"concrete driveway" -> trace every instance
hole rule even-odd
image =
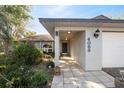
[[[57,76],[54,76],[52,84],[52,88],[98,88],[115,87],[114,84],[114,78],[108,74],[103,71],[87,71],[87,72],[82,69],[77,63],[76,65],[76,62],[70,59],[65,59],[67,60],[63,60],[59,61],[62,63],[60,64],[61,70],[61,75]]]

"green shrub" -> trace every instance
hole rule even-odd
[[[32,77],[31,81],[32,83],[32,87],[45,87],[47,85],[48,81],[49,79],[50,81],[50,77],[47,72],[43,71],[39,71],[35,72],[35,73]]]
[[[4,69],[5,71],[6,66],[5,59],[6,59],[5,55],[0,55],[0,74]]]
[[[2,43],[0,41],[0,52],[3,52],[4,51],[4,47]]]
[[[0,85],[1,83],[0,87],[5,87],[12,88],[10,87],[17,88],[22,87],[20,88],[26,87],[30,87],[31,83],[30,85],[31,81],[30,83],[31,77],[34,73],[32,73],[34,72],[30,70],[30,67],[26,66],[19,66],[16,64],[12,64],[14,65],[7,66],[7,67],[4,73],[4,77],[7,79],[1,78],[0,79]]]
[[[47,63],[46,67],[49,68],[54,68],[55,67],[55,63],[51,61]]]
[[[2,64],[2,66],[0,63],[0,73],[4,71],[6,67],[7,66]]]
[[[34,64],[37,60],[38,57],[42,55],[41,51],[40,51],[35,47],[33,45],[25,44],[19,44],[12,52],[12,56],[14,60],[15,61],[22,65],[30,65]]]
[[[43,53],[32,45],[33,44],[20,44],[16,46],[14,46],[16,47],[12,50],[11,55],[10,55],[5,58],[2,58],[5,60],[1,61],[0,65],[0,69],[2,72],[3,77],[0,77],[0,87],[15,88],[20,88],[37,87],[45,87],[47,84],[48,80],[50,80],[51,79],[47,72],[42,71],[34,72],[35,71],[31,68],[33,67],[32,65],[37,63],[37,59],[40,57],[41,58]]]
[[[5,55],[3,52],[0,52],[0,62],[3,62],[6,56]]]

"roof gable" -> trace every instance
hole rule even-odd
[[[109,19],[109,20],[111,19],[103,15],[98,15],[100,16],[97,16],[91,19],[105,19],[103,20]]]

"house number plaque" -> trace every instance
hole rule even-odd
[[[89,37],[87,40],[87,51],[90,52],[91,52],[91,41]]]

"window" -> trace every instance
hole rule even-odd
[[[51,44],[50,43],[46,43],[45,45],[44,43],[42,50],[43,48],[43,51],[48,53],[49,52],[53,52],[53,49]]]
[[[49,44],[45,44],[44,43],[43,48],[51,48],[53,47]]]
[[[48,49],[48,52],[52,52],[52,49]]]

